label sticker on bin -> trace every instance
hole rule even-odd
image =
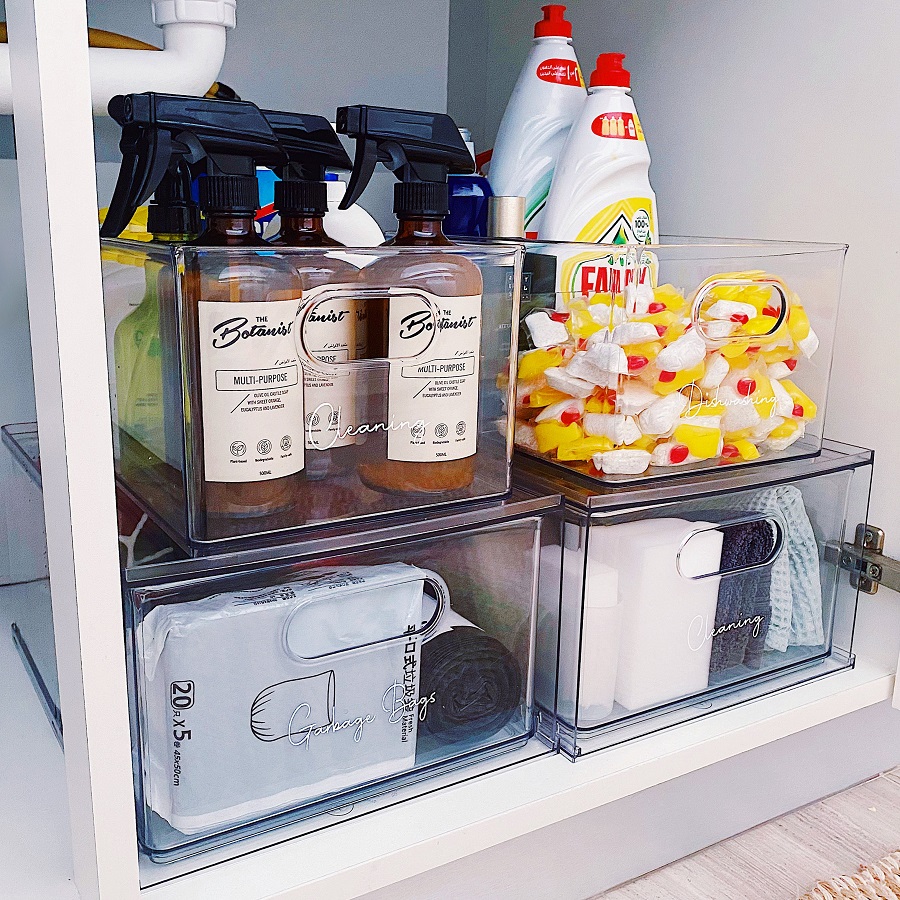
[[[303,415],[303,381],[293,335],[297,299],[263,302],[241,302],[200,301],[198,310],[205,476],[209,482],[249,482],[279,478],[297,473],[304,468]]]

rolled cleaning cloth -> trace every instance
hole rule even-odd
[[[710,665],[710,675],[742,665],[752,668],[759,668],[769,625],[771,610],[770,591],[771,585],[770,568],[765,566],[741,572],[734,571],[767,562],[776,544],[774,530],[769,520],[757,520],[723,526],[723,542],[720,569],[722,576],[719,589]],[[728,572],[736,572],[729,577]]]
[[[520,709],[523,695],[523,679],[518,661],[503,644],[448,608],[443,614],[437,631],[425,640],[421,648],[420,697],[424,701],[435,698],[422,709],[424,714],[419,723],[419,741],[426,740],[426,745],[444,745],[465,741],[482,740],[495,734],[505,727]],[[426,595],[423,605],[423,616],[429,617],[429,599]]]

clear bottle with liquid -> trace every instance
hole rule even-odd
[[[116,328],[114,339],[114,355],[116,363],[117,417],[119,430],[120,464],[145,472],[150,468],[165,481],[173,478],[183,451],[182,405],[180,401],[181,366],[178,352],[174,281],[171,266],[159,255],[149,254],[144,261],[146,289],[142,301]],[[180,169],[163,177],[147,210],[147,231],[156,243],[174,245],[196,240],[199,230],[199,210],[190,195],[190,178],[185,168]]]

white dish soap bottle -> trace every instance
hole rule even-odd
[[[526,200],[525,226],[527,237],[536,237],[556,164],[570,129],[585,102],[585,86],[572,43],[572,24],[565,19],[565,5],[554,4],[541,7],[545,17],[535,25],[533,46],[516,83],[498,130],[488,176],[494,194],[502,196],[524,196]]]
[[[541,240],[601,243],[654,243],[658,241],[657,201],[649,180],[650,155],[630,92],[630,73],[621,66],[625,54],[606,53],[598,56],[596,68],[591,77],[588,98],[571,130],[557,165],[540,229]]]

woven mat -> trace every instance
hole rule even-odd
[[[799,900],[900,900],[900,851],[896,851],[873,864],[861,866],[859,873],[851,876],[842,876],[826,881],[819,882],[811,891],[803,895]]]

